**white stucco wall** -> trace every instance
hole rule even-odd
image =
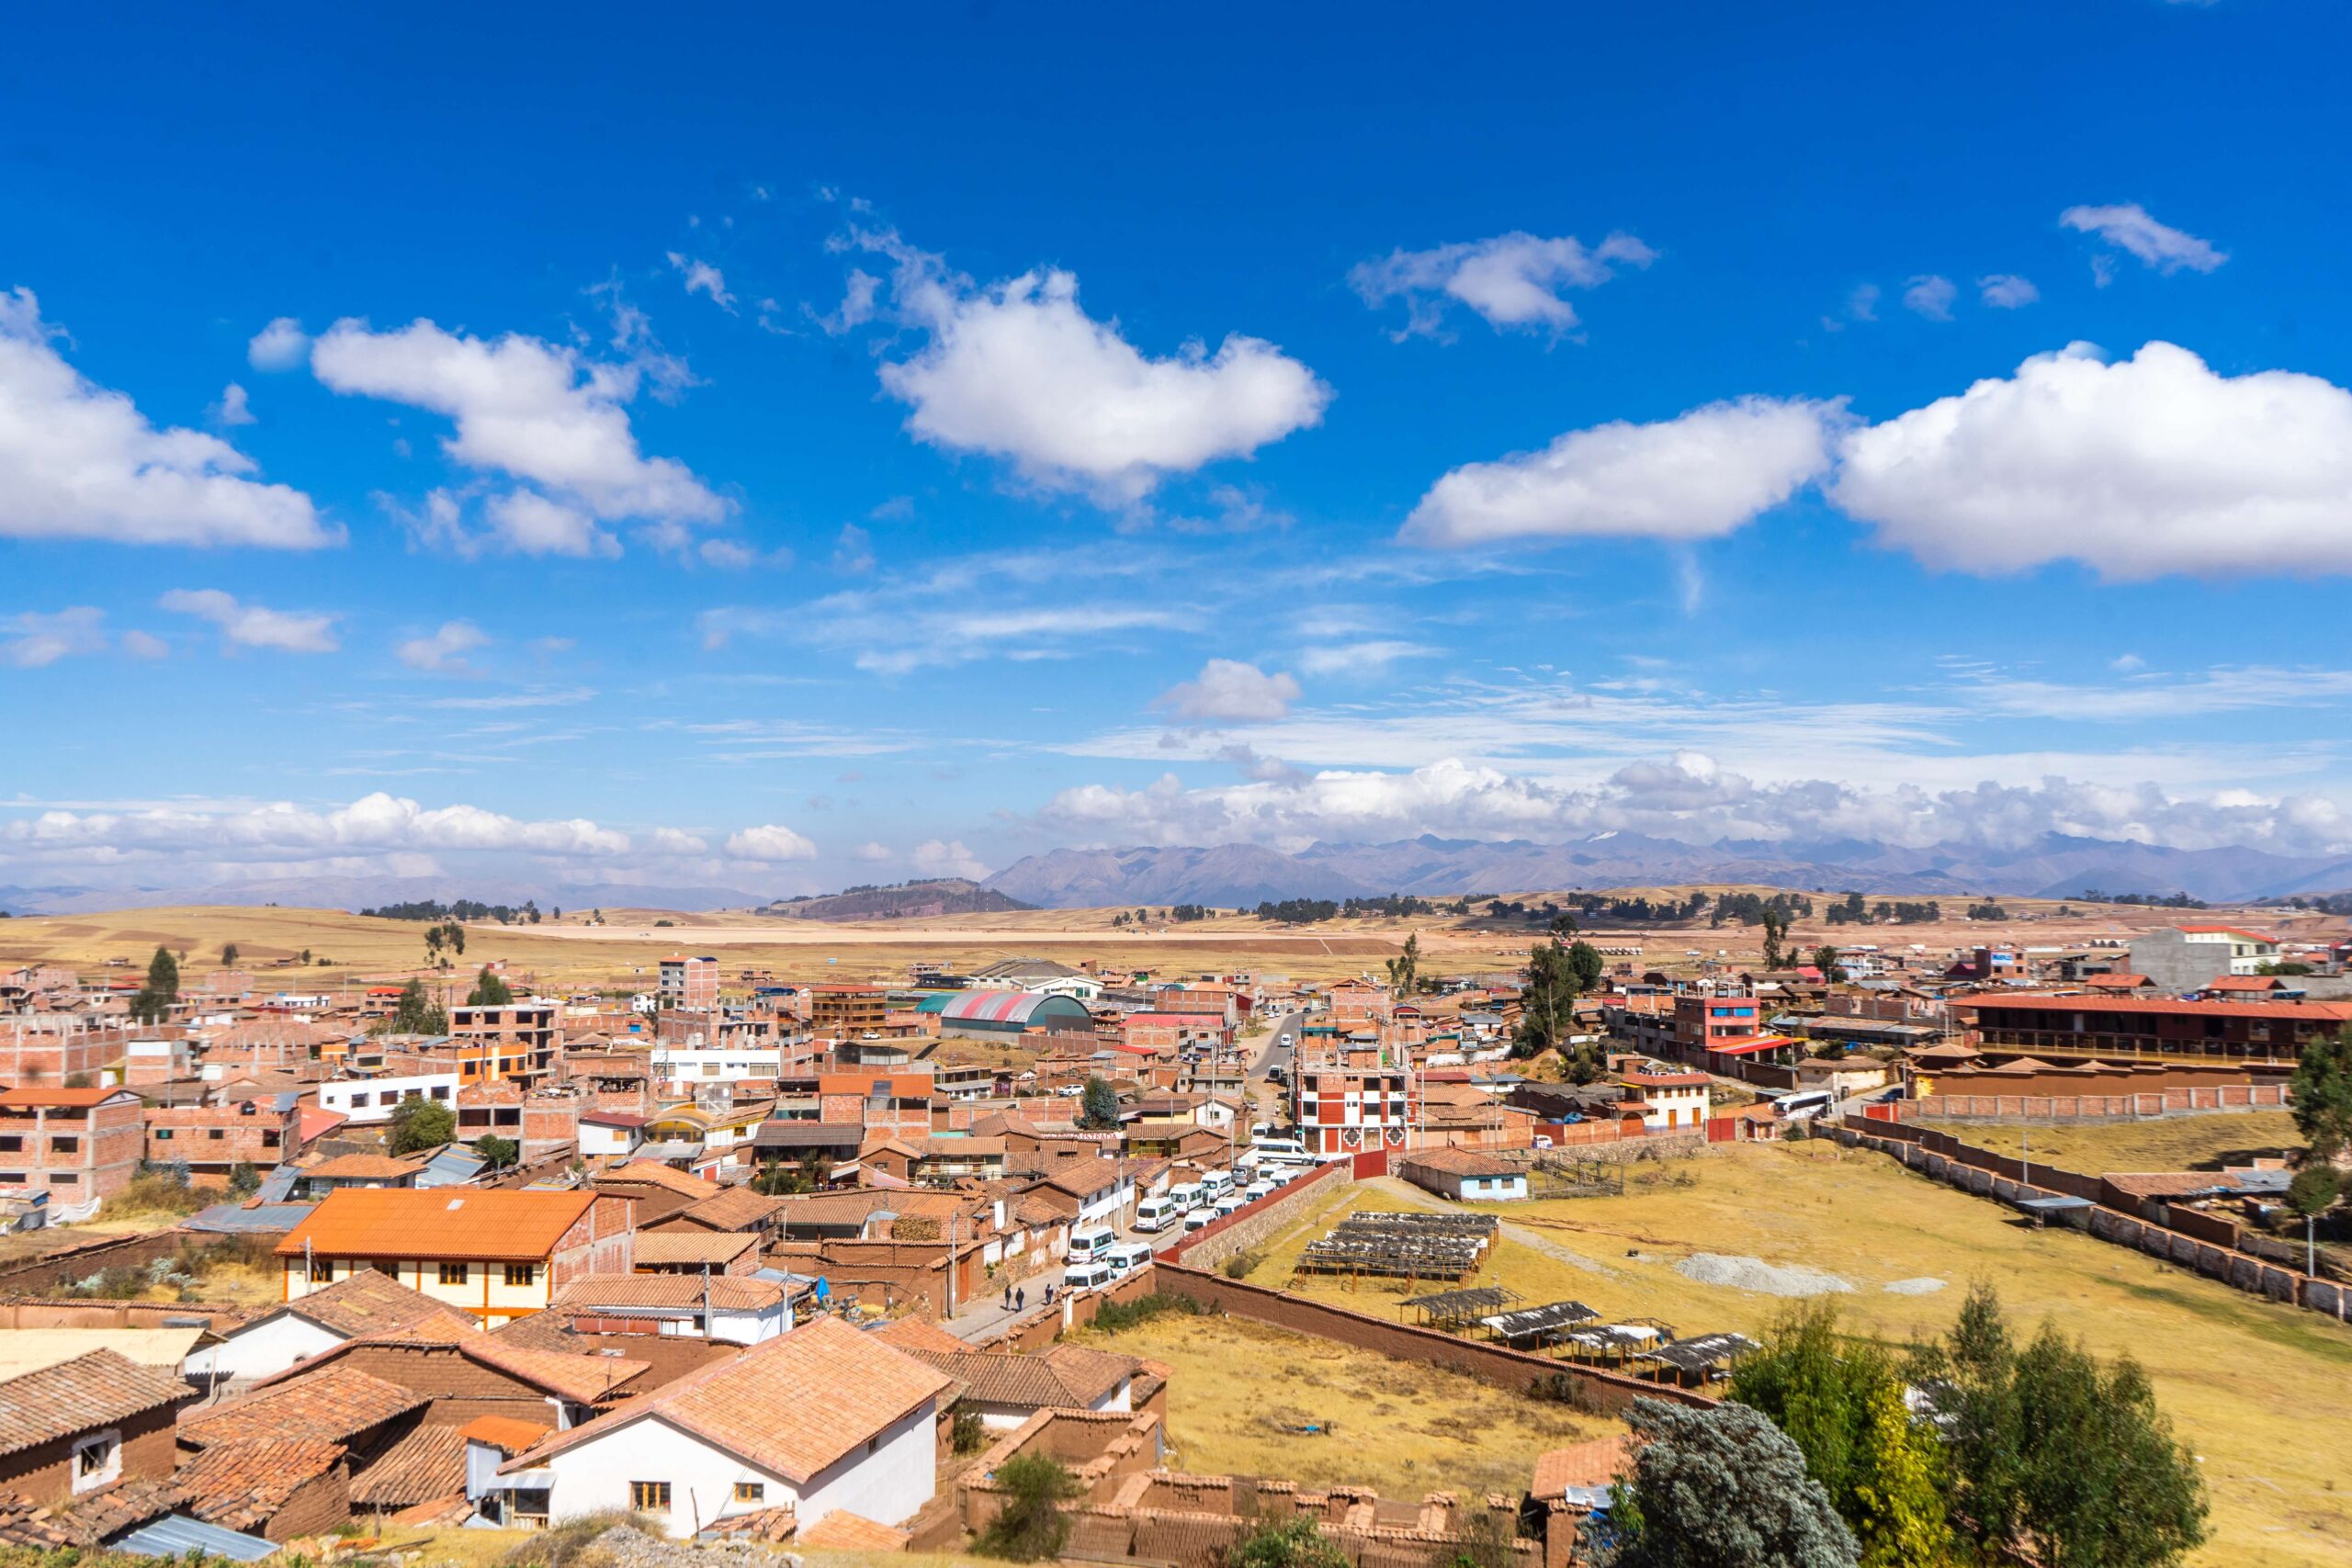
[[[287,1370],[306,1357],[317,1355],[342,1343],[340,1336],[290,1314],[239,1330],[217,1346],[200,1348],[187,1357],[184,1370],[190,1378],[259,1379]]]
[[[672,1487],[670,1513],[657,1518],[673,1537],[684,1538],[726,1516],[793,1502],[805,1523],[841,1508],[894,1526],[910,1516],[934,1495],[936,1481],[934,1407],[930,1402],[881,1434],[872,1453],[861,1448],[800,1488],[780,1475],[765,1472],[653,1416],[623,1425],[548,1460],[544,1467],[553,1477],[549,1509],[556,1523],[595,1511],[629,1508],[632,1482],[668,1482]],[[760,1483],[765,1490],[758,1501],[735,1502],[733,1490],[739,1482]]]

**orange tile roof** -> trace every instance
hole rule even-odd
[[[2164,998],[2041,993],[1991,993],[1949,998],[1950,1007],[1975,1010],[1990,1008],[2023,1009],[2029,1010],[2078,1010],[2104,1013],[2177,1014],[2278,1021],[2309,1020],[2340,1023],[2352,1021],[2352,1003],[2272,1001],[2185,1001]]]
[[[466,1440],[456,1428],[421,1424],[368,1463],[354,1480],[350,1497],[355,1507],[395,1511],[442,1497],[462,1496],[466,1489]]]
[[[300,1487],[333,1470],[347,1451],[344,1444],[328,1438],[263,1438],[212,1446],[183,1463],[171,1478],[187,1496],[188,1510],[199,1519],[234,1530],[254,1531],[265,1528]]]
[[[567,1230],[587,1212],[597,1195],[592,1191],[550,1192],[469,1189],[338,1189],[328,1195],[275,1249],[279,1257],[302,1257],[306,1244],[319,1253],[345,1257],[506,1260],[536,1260],[547,1258]]]
[[[969,1344],[943,1329],[930,1319],[910,1316],[891,1321],[872,1333],[877,1337],[905,1351],[926,1350],[955,1354],[971,1349]]]
[[[668,1309],[700,1308],[706,1300],[718,1311],[758,1311],[780,1305],[787,1297],[784,1287],[773,1281],[742,1276],[715,1275],[707,1280],[698,1274],[591,1275],[578,1279],[567,1285],[552,1305],[565,1312],[592,1314],[599,1309]]]
[[[395,1179],[413,1175],[422,1170],[428,1162],[426,1158],[413,1156],[390,1156],[369,1153],[353,1153],[332,1157],[301,1169],[304,1179],[323,1178],[338,1179]]]
[[[677,1170],[658,1161],[647,1160],[633,1160],[606,1169],[599,1179],[637,1182],[662,1187],[670,1190],[699,1199],[710,1195],[717,1184]]]
[[[616,1410],[557,1436],[502,1467],[506,1472],[535,1468],[554,1453],[605,1437],[639,1419],[656,1417],[768,1472],[802,1484],[890,1426],[933,1401],[953,1382],[949,1377],[834,1317],[822,1317],[734,1359],[714,1364]]]
[[[779,1200],[760,1194],[746,1187],[730,1187],[692,1205],[670,1218],[682,1217],[717,1231],[736,1231],[762,1224],[778,1213],[784,1206]]]
[[[193,1447],[298,1437],[345,1441],[430,1402],[427,1396],[350,1366],[304,1363],[237,1401],[204,1408],[179,1421],[180,1441]]]
[[[910,1533],[838,1508],[798,1531],[795,1544],[805,1549],[842,1551],[891,1552],[905,1551],[911,1539]]]
[[[1629,1472],[1633,1448],[1626,1434],[1614,1434],[1601,1438],[1542,1453],[1536,1461],[1530,1494],[1539,1501],[1558,1497],[1570,1486],[1605,1489]]]
[[[758,1247],[758,1238],[751,1234],[729,1231],[686,1230],[644,1232],[635,1238],[635,1261],[639,1270],[653,1267],[707,1264],[718,1268],[731,1262],[747,1250]]]
[[[20,1087],[0,1091],[0,1109],[92,1109],[119,1095],[127,1095],[130,1091],[115,1087],[43,1089],[32,1087]]]
[[[0,1382],[0,1456],[77,1432],[112,1424],[131,1416],[191,1396],[194,1391],[172,1369],[143,1367],[112,1350],[101,1349]]]
[[[381,1271],[364,1269],[288,1303],[278,1311],[307,1319],[347,1338],[406,1329],[426,1320],[442,1319],[472,1330],[476,1325],[469,1314],[401,1284]]]
[[[486,1416],[478,1417],[458,1429],[459,1435],[467,1439],[494,1446],[510,1455],[525,1451],[545,1438],[552,1428],[547,1426],[506,1416]]]

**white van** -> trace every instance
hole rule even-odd
[[[1097,1224],[1080,1227],[1071,1232],[1067,1249],[1067,1258],[1073,1263],[1102,1258],[1117,1243],[1116,1235],[1109,1226]]]
[[[1210,1208],[1196,1208],[1184,1214],[1183,1228],[1188,1233],[1204,1228],[1219,1216]]]
[[[1176,1212],[1182,1213],[1197,1206],[1201,1194],[1200,1185],[1196,1182],[1185,1182],[1171,1186],[1166,1197]]]
[[[1062,1280],[1064,1292],[1071,1292],[1096,1288],[1109,1283],[1114,1280],[1117,1272],[1110,1259],[1106,1257],[1070,1264],[1065,1268]]]
[[[1156,1233],[1179,1218],[1188,1205],[1180,1205],[1170,1196],[1150,1196],[1141,1200],[1137,1206],[1133,1228],[1138,1232]]]
[[[1107,1260],[1118,1275],[1123,1277],[1138,1269],[1152,1261],[1152,1249],[1146,1245],[1130,1243],[1114,1247],[1107,1257]]]
[[[1259,1141],[1255,1146],[1255,1151],[1261,1160],[1279,1160],[1302,1163],[1307,1156],[1303,1142],[1296,1138],[1271,1138]]]
[[[1212,1207],[1215,1216],[1221,1217],[1233,1213],[1245,1205],[1245,1200],[1240,1193],[1228,1192],[1216,1199]]]
[[[1775,1112],[1784,1120],[1796,1121],[1815,1119],[1827,1114],[1834,1107],[1836,1097],[1830,1090],[1795,1092],[1772,1100]]]
[[[1241,1196],[1247,1201],[1253,1201],[1267,1195],[1275,1190],[1277,1184],[1271,1179],[1261,1179],[1252,1182],[1243,1190]]]
[[[1202,1197],[1212,1201],[1230,1191],[1233,1185],[1232,1177],[1228,1171],[1218,1169],[1204,1172],[1202,1182]]]

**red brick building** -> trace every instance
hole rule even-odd
[[[47,1190],[53,1202],[76,1204],[120,1191],[128,1184],[144,1154],[144,1109],[137,1096],[119,1089],[48,1089],[27,1087],[0,1091],[0,1191]]]
[[[153,1163],[185,1162],[194,1185],[223,1186],[233,1168],[242,1162],[265,1172],[291,1156],[299,1145],[300,1106],[289,1093],[282,1111],[273,1100],[246,1099],[225,1104],[150,1108],[145,1114],[145,1158]]]
[[[1950,1007],[1966,1042],[1988,1052],[2030,1055],[2038,1058],[2094,1057],[2109,1061],[2205,1061],[2291,1070],[2305,1043],[2352,1026],[2352,1002],[2188,1001],[2085,994],[1989,994],[1951,998]]]

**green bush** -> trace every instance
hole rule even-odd
[[[1006,1505],[978,1537],[977,1550],[986,1555],[1012,1561],[1028,1562],[1058,1556],[1070,1527],[1059,1506],[1080,1494],[1080,1484],[1066,1468],[1048,1457],[1023,1454],[1006,1462],[993,1476],[1007,1494]]]
[[[1105,1299],[1092,1320],[1091,1327],[1106,1332],[1114,1332],[1137,1326],[1161,1316],[1170,1314],[1192,1316],[1201,1315],[1203,1308],[1189,1297],[1155,1293],[1124,1303]]]

